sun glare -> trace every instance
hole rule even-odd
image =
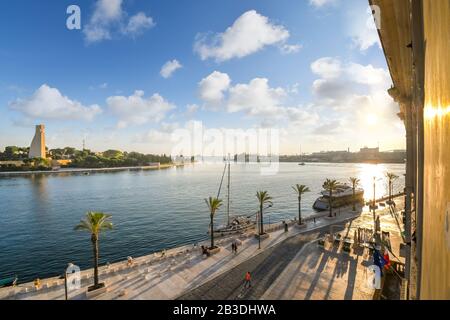
[[[377,124],[378,122],[378,117],[374,114],[368,114],[366,120],[367,124],[371,126],[373,126]]]

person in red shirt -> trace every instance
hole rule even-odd
[[[245,281],[244,288],[250,288],[251,286],[251,276],[250,272],[247,272],[245,276]]]

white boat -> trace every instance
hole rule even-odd
[[[214,230],[214,234],[219,236],[223,236],[235,234],[244,232],[255,227],[256,223],[251,218],[242,216],[237,216],[239,217],[233,217],[229,224],[223,225],[220,226],[215,229]]]
[[[360,188],[355,188],[355,198],[353,198],[353,189],[350,185],[346,184],[340,184],[336,190],[332,194],[332,204],[333,208],[338,208],[350,205],[355,201],[357,203],[364,203],[364,189]],[[329,196],[329,191],[323,190],[320,197],[314,202],[313,209],[320,211],[324,211],[329,210],[330,201]]]

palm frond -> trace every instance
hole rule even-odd
[[[297,184],[297,185],[292,187],[295,192],[300,196],[308,192],[310,192],[310,190],[307,186],[303,185],[301,185]]]
[[[98,235],[100,231],[105,230],[109,230],[113,229],[113,225],[110,221],[111,215],[100,212],[87,212],[84,220],[81,220],[79,224],[74,228],[75,230],[88,231],[93,234],[97,234]]]
[[[206,204],[207,204],[209,211],[212,216],[214,216],[217,210],[219,210],[223,203],[224,202],[220,199],[212,197],[207,198],[209,199],[204,199]]]

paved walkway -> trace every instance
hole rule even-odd
[[[307,243],[323,234],[329,229],[328,226],[315,231],[310,232],[289,238],[278,244],[266,250],[252,258],[244,262],[225,273],[180,297],[183,300],[232,300],[241,299],[248,300],[259,299],[286,268],[292,260],[303,247]],[[244,276],[246,272],[250,272],[252,277],[252,288],[244,289]]]
[[[261,265],[260,269],[255,269],[255,285],[258,279],[260,284],[240,298],[255,298],[261,296],[274,278],[296,254],[295,248],[299,248],[309,240],[309,234],[317,237],[312,231],[359,216],[349,210],[341,210],[338,217],[330,221],[326,219],[317,219],[316,223],[309,221],[305,230],[292,227],[287,234],[282,229],[270,232],[270,238],[262,241],[262,248],[258,250],[258,241],[254,237],[253,233],[240,236],[242,243],[236,256],[231,251],[231,243],[235,238],[222,239],[217,242],[222,248],[221,252],[206,259],[202,257],[199,249],[194,250],[192,246],[186,246],[168,251],[163,258],[156,254],[137,258],[132,267],[128,267],[126,262],[115,263],[108,267],[100,267],[100,281],[107,283],[108,291],[93,299],[174,299],[187,293],[231,270],[236,270],[236,275],[230,278],[241,279],[247,270],[240,273],[248,267]],[[0,289],[0,299],[50,300],[57,299],[64,299],[64,280],[56,278],[42,280],[42,286],[37,290],[32,283],[22,284],[14,288],[6,288]],[[92,283],[93,269],[82,271],[81,289],[69,293],[69,299],[86,299],[86,290]],[[275,245],[301,233],[308,234],[297,239],[290,239],[286,241],[287,248]],[[256,262],[263,261],[275,251],[279,258],[266,260],[263,264]],[[270,274],[267,280],[262,280],[263,273]]]
[[[328,244],[326,248],[319,247],[316,240],[330,232],[330,226],[328,225],[293,236],[265,250],[261,253],[191,291],[183,295],[178,299],[185,300],[235,300],[240,299],[251,300],[255,299],[282,300],[371,300],[374,295],[374,290],[368,284],[370,279],[366,268],[372,264],[372,258],[360,248],[356,248],[350,253],[344,253],[341,246]],[[374,225],[372,213],[367,211],[352,219],[337,219],[331,222],[336,226],[333,231],[352,238],[358,227],[372,229]],[[398,258],[400,244],[402,240],[400,227],[397,216],[386,209],[376,212],[380,219],[381,230],[389,232],[393,252]],[[244,277],[247,271],[252,274],[252,288],[244,288]],[[391,260],[396,261],[395,257],[391,256]]]
[[[350,253],[344,253],[341,246],[327,244],[325,248],[319,247],[315,241],[305,246],[303,250],[296,255],[263,295],[262,299],[272,300],[276,299],[281,300],[372,300],[375,292],[369,285],[370,277],[367,267],[372,265],[372,258],[360,248],[353,248]],[[390,253],[391,261],[398,261],[400,246],[402,239],[401,230],[396,216],[387,209],[376,212],[380,217],[381,230],[390,233],[390,241],[395,257]],[[361,216],[351,222],[343,233],[353,238],[354,233],[359,227],[372,229],[373,225],[373,217],[371,212],[364,212]],[[399,262],[403,263],[404,259],[400,257]]]

